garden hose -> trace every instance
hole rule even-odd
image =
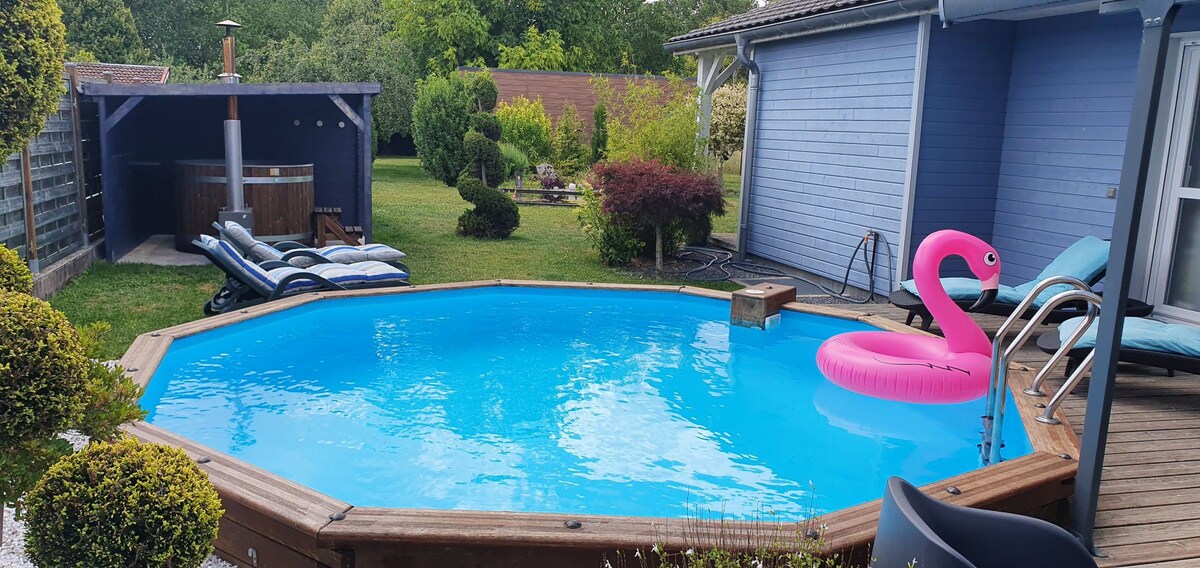
[[[879,242],[882,241],[886,249],[887,268],[889,291],[894,288],[894,270],[891,246],[882,232],[870,228],[848,257],[840,291],[835,291],[818,282],[792,275],[771,267],[751,262],[733,260],[734,254],[726,250],[697,246],[684,246],[673,256],[679,261],[698,263],[694,268],[666,272],[699,281],[725,281],[733,277],[733,271],[767,277],[792,278],[816,287],[828,296],[847,302],[862,304],[874,301]],[[846,295],[850,274],[861,250],[869,284],[869,296],[862,298]],[[706,276],[705,272],[718,271],[718,276]]]

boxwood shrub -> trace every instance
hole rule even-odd
[[[28,496],[26,551],[38,567],[73,568],[197,568],[212,551],[222,510],[218,495],[205,475],[182,450],[167,446],[142,443],[130,437],[114,443],[94,443],[54,465]]]
[[[68,428],[81,412],[87,379],[86,360],[83,354],[77,332],[62,314],[43,301],[23,293],[0,291],[0,445],[4,446],[43,437],[52,436]]]
[[[0,244],[0,290],[29,294],[33,294],[33,277],[25,262],[20,258],[16,251]]]

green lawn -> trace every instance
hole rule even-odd
[[[389,244],[407,253],[413,284],[423,284],[501,278],[631,283],[684,283],[680,280],[644,279],[632,273],[604,266],[586,241],[578,225],[573,207],[522,206],[521,225],[509,240],[485,241],[457,236],[454,232],[457,216],[468,206],[454,190],[426,177],[415,158],[379,158],[374,165],[374,241]],[[51,303],[77,324],[98,321],[109,321],[114,329],[107,355],[118,358],[137,334],[201,318],[201,305],[214,293],[221,280],[220,272],[211,267],[163,267],[98,263],[52,298]],[[731,232],[736,220],[736,210],[717,222],[718,231]],[[730,283],[691,282],[687,284],[731,290],[739,287]]]
[[[727,167],[723,173],[723,185],[725,192],[726,214],[722,217],[714,218],[713,233],[736,233],[737,229],[739,210],[740,182],[740,174],[736,169],[732,171]]]

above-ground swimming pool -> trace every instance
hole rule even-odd
[[[979,468],[981,400],[957,405],[917,405],[867,398],[831,384],[816,370],[815,353],[822,340],[841,332],[874,329],[857,321],[784,311],[779,327],[765,331],[730,326],[728,301],[662,292],[506,287],[358,297],[315,302],[174,340],[158,366],[142,400],[148,422],[356,506],[373,507],[597,514],[678,518],[705,512],[743,519],[761,515],[797,519],[878,499],[889,476],[898,475],[920,486]],[[1005,421],[1006,459],[1033,452],[1021,419]]]

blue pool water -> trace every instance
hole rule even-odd
[[[815,351],[822,340],[838,333],[872,328],[860,323],[798,313],[784,313],[781,326],[766,332],[728,325],[728,302],[664,293],[550,289],[486,288],[318,302],[176,341],[157,370],[142,401],[152,423],[356,505],[680,517],[706,509],[741,519],[771,510],[783,518],[796,518],[878,499],[890,474],[923,484],[977,468],[981,401],[943,407],[887,402],[848,392],[824,380],[815,366]],[[1019,420],[1006,421],[1006,458],[1032,451]]]

